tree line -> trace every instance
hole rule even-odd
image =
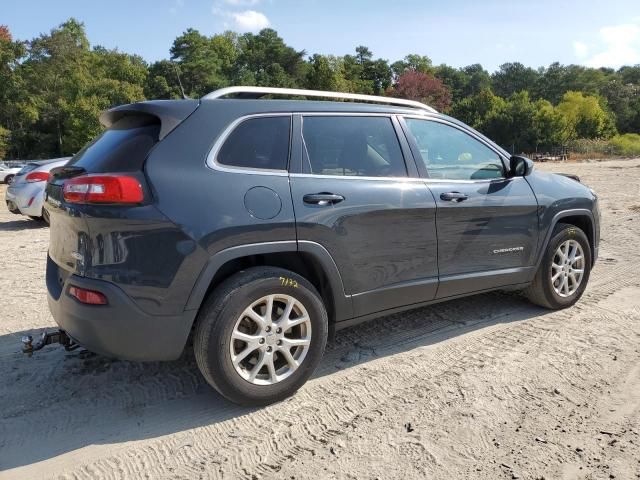
[[[232,85],[249,85],[302,88],[394,96],[422,101],[471,125],[513,152],[535,152],[585,139],[640,143],[640,102],[640,65],[598,69],[556,63],[536,69],[515,62],[502,64],[497,71],[490,73],[478,63],[458,69],[445,64],[434,65],[428,56],[409,54],[394,63],[375,57],[367,46],[357,46],[353,54],[341,56],[312,54],[291,47],[272,29],[242,34],[229,31],[209,37],[191,28],[174,40],[169,58],[149,64],[140,56],[98,46],[91,47],[82,23],[70,18],[49,32],[27,41],[13,39],[8,27],[0,25],[0,158],[44,158],[72,154],[100,132],[99,113],[113,106],[148,99],[181,98],[183,94],[196,98],[216,89]]]

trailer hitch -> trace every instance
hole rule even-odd
[[[78,344],[62,330],[60,330],[53,332],[49,332],[43,330],[37,342],[33,345],[33,338],[31,335],[23,336],[21,340],[23,344],[22,352],[31,357],[34,352],[41,349],[47,345],[58,343],[64,347],[66,351],[71,351],[77,349],[80,345]]]

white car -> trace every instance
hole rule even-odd
[[[21,167],[8,167],[0,164],[0,183],[10,183],[14,177],[21,169]]]
[[[46,212],[43,208],[45,188],[49,177],[49,173],[53,168],[65,165],[69,161],[71,157],[62,158],[35,162],[30,162],[25,166],[16,174],[12,182],[7,189],[5,196],[7,207],[12,213],[25,215],[35,219],[42,219],[48,222]]]

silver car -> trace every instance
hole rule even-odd
[[[12,180],[16,173],[20,171],[21,167],[11,167],[1,164],[0,165],[0,183],[5,183],[9,184]]]
[[[25,215],[35,219],[42,219],[48,222],[46,211],[43,209],[44,197],[44,193],[50,170],[56,167],[63,166],[69,161],[71,157],[61,158],[35,162],[30,162],[21,169],[14,177],[12,182],[6,190],[5,198],[7,207],[12,213]]]

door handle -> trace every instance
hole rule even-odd
[[[461,202],[469,198],[468,197],[467,195],[459,192],[447,192],[442,194],[441,193],[440,198],[445,201]]]
[[[323,192],[322,193],[312,194],[307,194],[303,196],[304,203],[317,205],[322,206],[332,205],[344,201],[345,197],[335,194]]]

